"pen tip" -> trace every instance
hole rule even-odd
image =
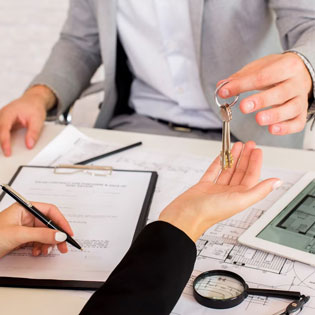
[[[83,251],[83,248],[80,248],[81,251]]]

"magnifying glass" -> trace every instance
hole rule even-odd
[[[244,279],[235,273],[223,270],[214,270],[212,271],[204,272],[195,278],[193,285],[193,293],[195,298],[200,304],[210,308],[221,309],[227,309],[238,305],[249,295],[254,295],[270,297],[274,297],[295,300],[295,306],[301,309],[305,303],[310,299],[299,292],[295,291],[287,291],[263,289],[249,288]],[[300,304],[296,301],[301,301]],[[292,302],[289,306],[294,303]]]

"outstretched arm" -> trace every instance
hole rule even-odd
[[[256,120],[259,125],[268,127],[270,133],[276,135],[284,135],[298,132],[304,129],[309,108],[309,114],[314,113],[315,104],[314,100],[315,92],[315,10],[314,1],[303,1],[269,0],[269,7],[275,11],[278,30],[283,49],[286,53],[266,56],[252,62],[227,78],[219,82],[230,81],[220,92],[220,97],[228,97],[248,91],[260,91],[245,98],[240,102],[240,109],[245,114],[264,109],[256,114]]]
[[[212,225],[241,211],[263,198],[279,184],[279,179],[269,179],[257,184],[259,179],[262,161],[262,151],[255,148],[255,143],[249,142],[244,147],[240,142],[234,145],[232,152],[237,162],[233,168],[221,172],[219,157],[214,161],[198,183],[177,198],[163,210],[158,221],[146,226],[135,241],[121,262],[115,269],[102,287],[95,293],[82,310],[81,315],[90,314],[114,314],[161,315],[170,313],[178,300],[192,272],[196,256],[196,248],[194,242]]]

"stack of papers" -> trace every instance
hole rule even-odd
[[[181,298],[173,311],[173,315],[229,314],[252,315],[273,314],[287,306],[290,301],[279,299],[249,296],[241,305],[229,310],[210,310],[198,304],[192,296],[192,280],[201,272],[214,269],[225,269],[235,272],[244,278],[250,287],[267,288],[300,291],[304,294],[312,297],[304,308],[302,314],[315,314],[315,268],[274,255],[238,244],[237,238],[252,224],[281,196],[305,174],[305,173],[289,170],[263,168],[262,179],[270,177],[280,177],[284,184],[262,201],[249,208],[245,211],[229,219],[214,226],[205,233],[197,243],[198,251],[198,256],[193,274]],[[210,159],[195,155],[178,155],[140,147],[93,162],[97,165],[108,165],[121,169],[133,169],[157,171],[159,175],[156,191],[154,195],[149,216],[150,221],[157,219],[160,213],[166,205],[181,193],[198,181],[214,157]],[[67,128],[46,147],[30,164],[37,165],[55,165],[63,163],[72,163],[121,147],[111,142],[104,143],[90,139],[71,126]]]

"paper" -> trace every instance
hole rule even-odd
[[[60,279],[71,280],[104,281],[120,261],[131,244],[146,195],[151,177],[151,172],[113,171],[111,175],[95,176],[88,173],[79,172],[70,174],[54,174],[54,168],[23,167],[17,178],[13,181],[12,188],[29,200],[56,204],[68,220],[75,234],[74,239],[84,248],[83,252],[69,245],[69,253],[65,255],[60,254],[56,249],[47,257],[32,257],[29,248],[17,250],[0,260],[0,276],[13,277],[20,277],[38,279]],[[6,194],[0,204],[0,211],[13,203],[13,199]]]
[[[159,176],[150,211],[149,220],[153,221],[157,219],[161,211],[167,205],[176,197],[187,189],[193,184],[197,182],[205,170],[211,162],[211,158],[208,159],[194,155],[189,155],[181,156],[177,154],[172,154],[162,153],[158,150],[152,150],[144,149],[141,146],[136,148],[95,161],[90,165],[106,165],[114,168],[140,170],[157,171]],[[69,125],[38,154],[29,164],[32,165],[44,165],[54,166],[60,164],[75,163],[79,161],[84,160],[102,153],[113,150],[121,146],[114,143],[109,144],[92,139],[86,136],[70,125]]]
[[[258,315],[273,314],[282,309],[285,309],[290,302],[289,300],[251,296],[247,298],[244,302],[235,308],[224,310],[208,310],[202,306],[198,305],[193,298],[192,283],[196,276],[202,272],[209,270],[220,269],[228,270],[236,273],[243,277],[249,286],[255,288],[267,288],[271,289],[299,291],[303,294],[312,296],[310,300],[304,307],[302,314],[314,314],[315,308],[315,268],[274,255],[269,253],[254,249],[238,244],[237,238],[252,224],[284,193],[296,182],[302,177],[303,173],[276,169],[264,169],[262,178],[274,177],[278,177],[285,182],[280,188],[270,194],[267,198],[241,213],[212,227],[200,239],[197,243],[198,252],[198,256],[192,276],[181,298],[174,309],[173,315],[178,314],[222,314],[226,315],[231,314],[253,314]]]
[[[116,144],[108,142],[106,143],[89,138],[80,132],[74,127],[72,125],[68,125],[65,129],[50,142],[34,159],[29,162],[29,165],[37,165],[48,166],[62,164],[73,164],[105,153],[119,148],[120,146]]]
[[[273,314],[286,307],[290,301],[281,299],[258,297],[249,297],[238,307],[228,310],[218,310],[208,309],[198,304],[193,298],[191,284],[195,276],[206,270],[221,269],[231,270],[241,275],[250,286],[254,287],[301,291],[302,294],[311,296],[310,301],[305,305],[302,314],[310,315],[315,313],[315,268],[274,255],[242,246],[237,243],[238,236],[254,222],[285,192],[305,174],[291,170],[271,169],[263,168],[262,178],[279,177],[284,182],[282,186],[272,193],[264,200],[243,212],[231,218],[212,227],[198,242],[198,257],[192,277],[172,314],[177,315],[229,314],[250,315],[258,315]],[[184,191],[198,181],[214,157],[207,158],[194,155],[182,155],[141,148],[134,149],[125,154],[114,155],[95,162],[100,165],[112,165],[119,168],[150,170],[158,171],[159,177],[149,216],[150,220],[155,220],[166,205]],[[60,156],[62,152],[55,152],[51,145],[51,151]],[[43,159],[40,163],[46,163]],[[63,155],[64,160],[68,157]],[[84,147],[80,148],[84,151]]]

